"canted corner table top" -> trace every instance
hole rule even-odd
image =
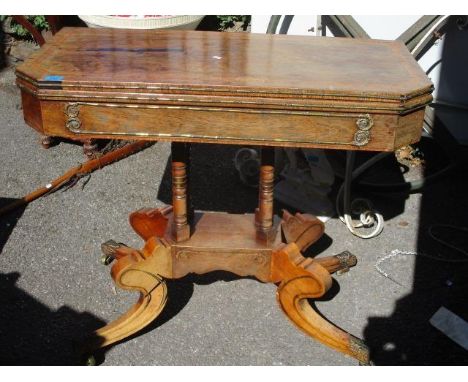
[[[161,208],[145,208],[130,214],[130,225],[145,242],[141,251],[111,239],[102,245],[104,265],[113,262],[111,276],[119,288],[140,292],[138,302],[119,318],[92,333],[83,350],[89,352],[112,345],[138,333],[161,313],[167,301],[169,279],[179,279],[191,273],[200,274],[221,270],[275,284],[277,300],[282,310],[295,325],[312,338],[365,364],[369,363],[370,352],[363,341],[324,319],[306,300],[321,298],[332,286],[331,273],[347,271],[357,264],[357,258],[348,251],[325,257],[302,256],[324,233],[324,224],[312,215],[284,211],[281,220],[274,216],[275,151],[271,146],[390,151],[420,139],[425,107],[431,100],[432,84],[402,43],[389,41],[211,32],[65,28],[17,69],[17,82],[20,87],[25,121],[46,137],[56,136],[86,141],[96,139],[171,140],[172,205]],[[254,214],[237,215],[214,212],[192,211],[189,192],[190,147],[192,142],[261,146],[259,173],[259,202]]]
[[[431,100],[432,84],[403,44],[397,41],[240,33],[76,28],[64,28],[17,69],[18,83],[26,95],[26,103],[40,113],[40,118],[25,117],[27,123],[45,134],[67,137],[149,139],[234,144],[379,150],[388,151],[419,140],[422,124],[422,110]],[[78,103],[78,122],[69,124],[65,108],[72,103]]]

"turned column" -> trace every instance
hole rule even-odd
[[[176,242],[181,242],[189,239],[190,235],[190,228],[191,212],[188,189],[190,150],[190,145],[187,143],[172,142],[171,147],[172,177],[172,196],[173,212],[172,233],[173,237]]]
[[[54,144],[54,138],[46,135],[42,135],[41,138],[41,146],[42,144],[43,148],[48,149]]]
[[[255,222],[257,234],[257,239],[268,243],[273,240],[276,232],[273,219],[273,206],[274,170],[274,147],[265,147],[261,149],[261,161],[259,177],[259,202],[258,207],[255,212]]]
[[[95,140],[91,139],[87,139],[83,141],[83,152],[89,159],[93,159],[96,157],[98,146]]]

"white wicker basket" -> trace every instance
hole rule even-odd
[[[136,29],[157,29],[161,28],[168,29],[195,29],[203,18],[203,15],[158,16],[126,16],[84,15],[77,16],[84,21],[89,27],[96,28],[113,28]]]

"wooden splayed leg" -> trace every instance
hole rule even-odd
[[[362,341],[330,323],[314,310],[307,300],[322,297],[332,285],[331,273],[347,270],[356,264],[356,258],[348,252],[322,258],[305,258],[302,253],[321,237],[324,231],[324,224],[312,215],[284,212],[281,222],[273,216],[273,203],[274,159],[272,149],[262,150],[262,162],[260,172],[259,205],[254,215],[238,215],[222,213],[192,213],[188,199],[189,146],[181,144],[172,144],[173,205],[158,209],[143,209],[130,214],[130,224],[139,236],[145,240],[145,247],[140,251],[112,241],[102,247],[107,257],[115,260],[111,274],[117,286],[141,293],[138,302],[122,317],[95,332],[88,348],[104,347],[121,340],[137,332],[154,320],[165,306],[167,294],[165,279],[178,279],[190,273],[202,274],[217,270],[223,270],[242,276],[252,276],[263,282],[270,282],[278,284],[277,299],[281,308],[290,320],[305,333],[332,348],[354,357],[362,363],[369,363],[369,352]]]
[[[315,260],[303,258],[296,243],[289,243],[278,250],[273,257],[272,268],[272,274],[273,282],[279,282],[277,293],[277,299],[282,310],[293,323],[304,332],[327,346],[356,358],[360,363],[367,364],[369,360],[369,352],[363,341],[338,328],[326,320],[312,308],[307,299],[319,298],[324,295],[332,285],[331,273],[355,265],[355,256],[339,255]]]
[[[115,246],[114,241],[108,249],[104,247],[105,253],[114,257],[115,261],[111,271],[112,277],[117,286],[123,289],[138,291],[140,295],[136,304],[122,316],[116,320],[94,332],[85,346],[89,351],[99,348],[108,346],[125,338],[141,330],[155,319],[162,312],[167,300],[167,287],[163,277],[165,276],[164,271],[167,267],[166,263],[169,249],[157,240],[148,240],[145,247],[141,252],[124,245]]]
[[[321,297],[331,287],[331,273],[349,269],[356,264],[356,258],[347,252],[338,255],[314,259],[303,257],[296,242],[282,243],[279,231],[269,246],[257,240],[257,228],[251,223],[254,215],[233,215],[221,213],[195,213],[195,231],[187,241],[179,243],[174,240],[172,228],[173,214],[170,207],[141,210],[132,214],[130,220],[135,231],[147,241],[141,251],[114,243],[105,252],[117,261],[112,268],[112,277],[118,287],[140,292],[138,303],[119,319],[94,333],[94,340],[89,348],[104,347],[121,340],[137,332],[154,320],[164,307],[167,294],[164,279],[178,279],[190,273],[202,274],[217,270],[223,270],[242,276],[253,276],[263,282],[272,282],[278,285],[277,298],[281,308],[290,319],[304,332],[328,346],[354,357],[364,364],[368,362],[368,352],[362,341],[339,329],[321,317],[309,304],[307,300]],[[296,226],[301,247],[307,247],[321,236],[317,234],[319,225],[311,216],[295,215],[303,224],[302,229]],[[288,237],[287,230],[291,223],[289,214],[282,223],[284,237]]]

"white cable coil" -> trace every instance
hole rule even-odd
[[[352,234],[363,239],[368,239],[376,237],[382,232],[384,225],[384,220],[382,214],[374,210],[369,200],[362,198],[356,199],[350,202],[350,197],[351,181],[377,162],[388,155],[388,153],[380,153],[375,156],[353,171],[352,170],[354,163],[355,155],[355,151],[348,151],[347,154],[345,180],[339,190],[336,200],[336,210],[340,219],[347,227]],[[349,211],[353,211],[359,215],[361,224],[354,225]],[[368,228],[375,225],[375,229],[371,232],[367,234],[362,233],[357,231],[357,228]],[[341,216],[340,201],[344,191],[344,217]],[[358,204],[361,204],[362,208],[358,208]]]

